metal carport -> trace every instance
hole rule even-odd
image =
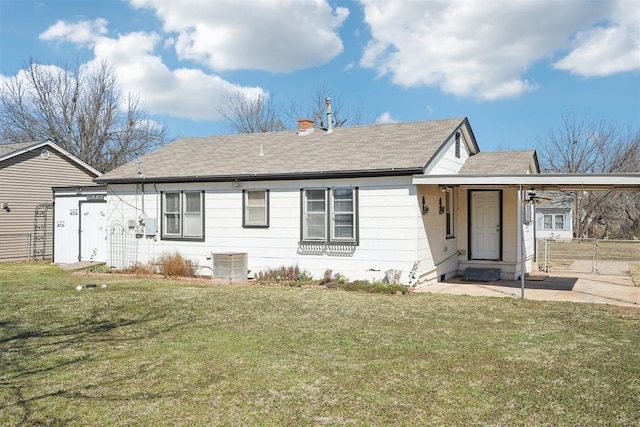
[[[414,185],[433,185],[459,187],[514,187],[519,189],[521,203],[525,198],[525,192],[534,190],[547,191],[555,190],[560,191],[640,191],[640,173],[612,174],[539,174],[457,174],[435,175],[414,175],[412,181]],[[521,298],[524,298],[525,280],[524,276],[525,266],[525,260],[523,255],[520,260],[522,264],[521,285]],[[523,215],[519,215],[518,231],[520,243],[523,239]]]

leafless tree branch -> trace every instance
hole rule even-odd
[[[21,142],[43,140],[50,140],[80,159],[102,171],[108,171],[131,160],[135,154],[142,154],[166,142],[166,128],[151,121],[139,100],[131,93],[122,94],[115,73],[105,61],[94,67],[81,66],[65,67],[43,65],[31,60],[18,76],[4,80],[0,86],[0,136],[4,142]]]

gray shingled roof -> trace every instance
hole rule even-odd
[[[462,174],[523,174],[527,173],[533,160],[537,167],[537,161],[535,155],[535,150],[524,150],[520,151],[484,152],[469,157],[459,172]]]
[[[311,176],[386,171],[396,172],[406,170],[412,173],[424,167],[443,144],[466,121],[465,117],[449,119],[419,122],[386,124],[337,128],[331,134],[318,130],[303,136],[297,135],[297,131],[229,135],[180,139],[140,158],[139,164],[131,162],[105,174],[95,181],[103,183],[147,180],[174,181],[195,179],[202,180],[209,178],[213,180],[240,179],[281,176]]]

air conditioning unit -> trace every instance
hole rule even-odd
[[[213,264],[212,273],[212,280],[225,281],[231,283],[244,283],[247,281],[248,267],[248,253],[236,253],[228,252],[226,253],[212,253],[212,260]]]

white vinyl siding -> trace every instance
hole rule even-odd
[[[139,217],[142,206],[148,219],[158,218],[158,224],[163,225],[163,193],[195,192],[204,191],[204,238],[199,240],[162,238],[159,232],[157,239],[150,238],[136,239],[136,256],[127,261],[131,264],[152,262],[162,254],[176,252],[200,265],[199,275],[211,275],[211,253],[228,252],[248,253],[249,269],[255,274],[266,269],[296,265],[320,279],[328,268],[351,279],[383,280],[386,270],[397,269],[402,271],[402,282],[408,282],[417,256],[425,261],[419,269],[430,268],[431,256],[427,254],[429,243],[426,238],[424,218],[420,213],[415,188],[411,183],[411,177],[371,178],[316,180],[243,182],[241,188],[233,188],[227,183],[159,183],[155,186],[145,186],[144,196],[131,184],[113,184],[107,197],[109,208],[108,225],[117,222],[124,224]],[[354,194],[355,228],[355,243],[343,241],[332,242],[328,216],[324,216],[323,225],[327,224],[327,241],[303,242],[301,233],[303,189],[318,189],[327,193],[329,188],[352,189]],[[243,203],[243,191],[266,189],[269,194],[269,227],[242,227]],[[418,249],[416,238],[420,238],[420,253]],[[107,250],[115,250],[110,243]]]

